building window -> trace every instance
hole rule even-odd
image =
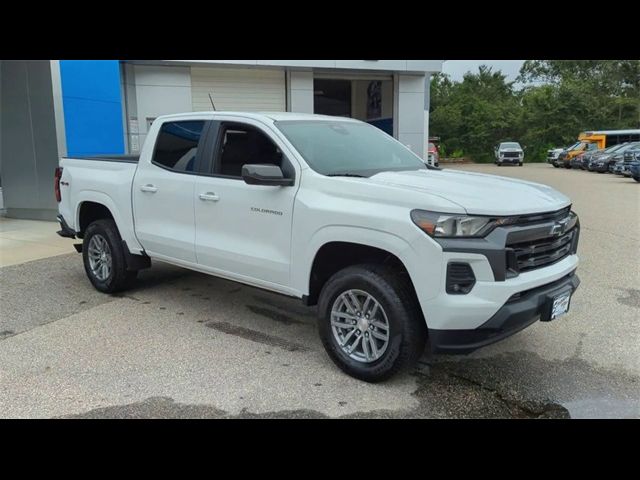
[[[314,79],[314,113],[327,115],[348,117],[352,117],[352,89],[350,80],[328,79]]]

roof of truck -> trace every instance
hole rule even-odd
[[[205,118],[209,118],[213,119],[219,116],[232,116],[257,119],[259,120],[284,121],[338,121],[357,122],[357,120],[346,117],[340,117],[324,115],[289,112],[252,112],[230,111],[204,111],[200,112],[189,112],[160,116],[159,119],[177,119],[181,118],[186,119]]]

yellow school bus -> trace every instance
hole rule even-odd
[[[584,142],[595,143],[598,149],[602,149],[619,144],[632,141],[640,141],[640,129],[631,129],[627,130],[614,130],[592,131],[583,132],[579,134],[578,140]]]

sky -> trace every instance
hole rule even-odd
[[[507,77],[507,81],[514,81],[519,74],[519,70],[525,60],[446,60],[443,65],[443,73],[449,74],[452,80],[461,81],[464,75],[467,71],[471,71],[476,74],[479,66],[484,64],[492,67],[494,71],[501,70]]]

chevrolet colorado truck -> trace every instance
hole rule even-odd
[[[339,368],[357,378],[372,382],[384,380],[417,360],[429,344],[432,352],[466,353],[502,339],[540,320],[549,322],[567,312],[572,294],[579,285],[577,248],[580,225],[569,198],[547,186],[490,175],[434,168],[386,133],[363,122],[346,118],[290,113],[205,112],[163,116],[155,120],[139,156],[62,158],[54,179],[59,208],[60,236],[83,239],[73,246],[82,254],[86,275],[97,290],[112,293],[129,287],[139,271],[157,260],[301,299],[306,305],[317,305],[319,335],[328,355]]]

